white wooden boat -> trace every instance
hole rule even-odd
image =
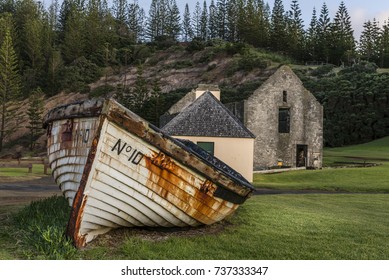
[[[67,199],[70,206],[72,206],[74,197],[78,189],[81,179],[88,154],[97,128],[99,117],[103,104],[103,100],[98,99],[96,100],[91,100],[60,106],[52,110],[45,116],[44,125],[47,129],[47,151],[50,165],[54,179]]]
[[[61,122],[47,118],[46,123],[52,123],[49,133],[51,140],[48,147],[52,167],[60,171],[54,174],[63,191],[70,193],[65,184],[72,180],[72,193],[68,195],[69,202],[72,202],[72,210],[67,229],[67,235],[71,237],[78,248],[84,246],[98,235],[115,228],[140,226],[147,227],[184,227],[216,223],[231,214],[251,195],[253,188],[244,178],[229,167],[190,142],[173,139],[113,100],[106,100],[102,108],[93,110],[100,116],[85,114],[85,119],[75,114],[71,119],[68,115]],[[58,135],[64,132],[63,125],[69,122],[69,119],[73,120],[73,139],[62,151]],[[93,140],[84,141],[79,150],[77,145],[81,142],[76,140],[77,128],[89,129],[94,135]],[[74,168],[78,164],[83,167]]]

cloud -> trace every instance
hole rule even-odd
[[[376,19],[379,21],[380,25],[381,26],[388,22],[389,20],[389,8],[388,10],[382,11],[378,14],[377,13]]]
[[[370,19],[366,9],[360,8],[355,8],[350,10],[350,16],[354,31],[354,35],[356,40],[359,40],[360,35],[363,29],[363,24]]]

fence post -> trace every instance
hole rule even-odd
[[[48,175],[48,164],[49,166],[48,159],[46,158],[43,159],[44,170],[44,174],[47,175]]]
[[[31,162],[29,165],[28,163],[28,173],[32,173],[32,169],[33,165]]]

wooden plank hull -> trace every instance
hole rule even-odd
[[[97,127],[98,121],[98,117],[91,117],[87,118],[80,118],[57,120],[53,121],[51,125],[51,130],[48,136],[48,149],[47,149],[50,166],[52,170],[53,177],[71,206],[72,206],[74,197],[78,189],[89,152]]]
[[[180,227],[206,225],[217,222],[232,214],[252,193],[252,186],[238,174],[213,157],[201,155],[202,151],[190,143],[184,144],[166,135],[113,100],[106,100],[99,118],[72,119],[73,127],[84,128],[88,127],[94,136],[93,140],[87,141],[82,145],[72,137],[72,144],[63,145],[65,151],[58,149],[58,140],[53,135],[49,143],[49,152],[51,164],[57,171],[54,176],[72,205],[72,210],[68,225],[67,232],[77,247],[82,247],[99,235],[114,228],[139,226],[150,227]],[[59,133],[69,119],[53,122],[51,135]]]

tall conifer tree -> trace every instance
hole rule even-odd
[[[329,15],[329,11],[327,7],[326,3],[323,3],[321,10],[321,11],[318,22],[318,57],[321,61],[325,62],[329,62],[330,46],[331,24]]]
[[[13,125],[13,117],[12,112],[8,110],[9,103],[16,100],[20,95],[21,88],[20,77],[18,71],[18,62],[14,48],[11,33],[11,16],[8,15],[0,21],[0,24],[4,24],[5,28],[5,34],[0,49],[0,116],[1,120],[0,127],[0,153],[2,150],[5,139],[10,135],[15,128],[16,124]]]
[[[346,65],[350,65],[351,62],[354,57],[355,47],[355,43],[352,26],[351,24],[351,20],[346,7],[343,1],[342,1],[334,18],[333,23],[331,27],[331,39],[330,43],[331,49],[331,62],[338,65],[346,63]]]
[[[274,51],[285,51],[287,48],[287,26],[284,9],[283,5],[282,0],[275,0],[272,12],[271,18],[270,41],[271,46]]]
[[[183,35],[183,40],[186,42],[190,41],[193,37],[193,33],[191,17],[190,12],[189,5],[186,3],[184,12],[183,17],[182,27]]]

